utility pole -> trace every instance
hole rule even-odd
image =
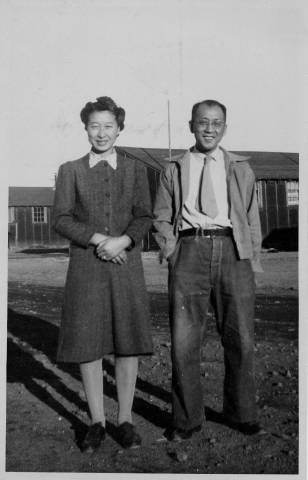
[[[169,98],[167,102],[168,108],[168,138],[169,154],[169,161],[171,161],[171,139],[170,122],[170,103]]]

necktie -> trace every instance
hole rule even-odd
[[[210,163],[214,159],[210,156],[206,156],[204,161],[204,165],[201,177],[199,196],[199,205],[200,211],[204,213],[213,219],[219,214],[218,210],[215,197],[214,189],[211,176],[210,169]]]

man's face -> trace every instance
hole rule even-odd
[[[216,149],[225,133],[226,129],[224,114],[222,110],[219,106],[209,106],[205,104],[201,104],[198,108],[193,119],[190,123],[191,132],[194,134],[196,141],[196,146],[199,151],[206,153],[210,153]]]

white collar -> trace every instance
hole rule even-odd
[[[221,154],[222,152],[219,146],[214,150],[214,151],[209,154],[208,155],[215,160],[217,161],[221,158]],[[200,159],[204,160],[204,159],[207,155],[207,154],[201,152],[194,146],[192,150],[192,153],[199,157]]]
[[[103,152],[98,154],[99,153],[96,153],[91,150],[89,154],[89,164],[90,168],[92,168],[98,163],[103,160],[107,162],[113,169],[117,169],[117,154],[115,149],[113,149],[112,152],[107,155]]]

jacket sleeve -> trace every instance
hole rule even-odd
[[[60,166],[57,178],[54,202],[54,227],[55,231],[64,237],[82,246],[87,247],[90,239],[95,232],[95,230],[88,224],[77,221],[74,214],[76,202],[75,177],[71,162],[68,162]]]
[[[132,240],[134,245],[140,243],[150,228],[151,226],[153,217],[152,212],[152,205],[150,193],[149,184],[146,167],[142,165],[136,164],[133,204],[132,210],[133,218],[130,222],[125,232]]]
[[[154,236],[161,250],[164,257],[169,257],[174,249],[176,242],[176,237],[174,233],[174,211],[173,204],[174,200],[173,196],[172,177],[173,179],[172,170],[172,166],[168,165],[165,170],[161,172],[159,185],[156,197],[154,209],[154,222],[153,222],[155,230]]]
[[[260,262],[260,255],[261,251],[262,239],[260,220],[256,189],[255,178],[254,174],[251,170],[251,178],[250,187],[247,192],[248,196],[247,201],[247,215],[248,221],[251,237],[253,256],[251,261],[252,267],[254,272],[263,272]]]

